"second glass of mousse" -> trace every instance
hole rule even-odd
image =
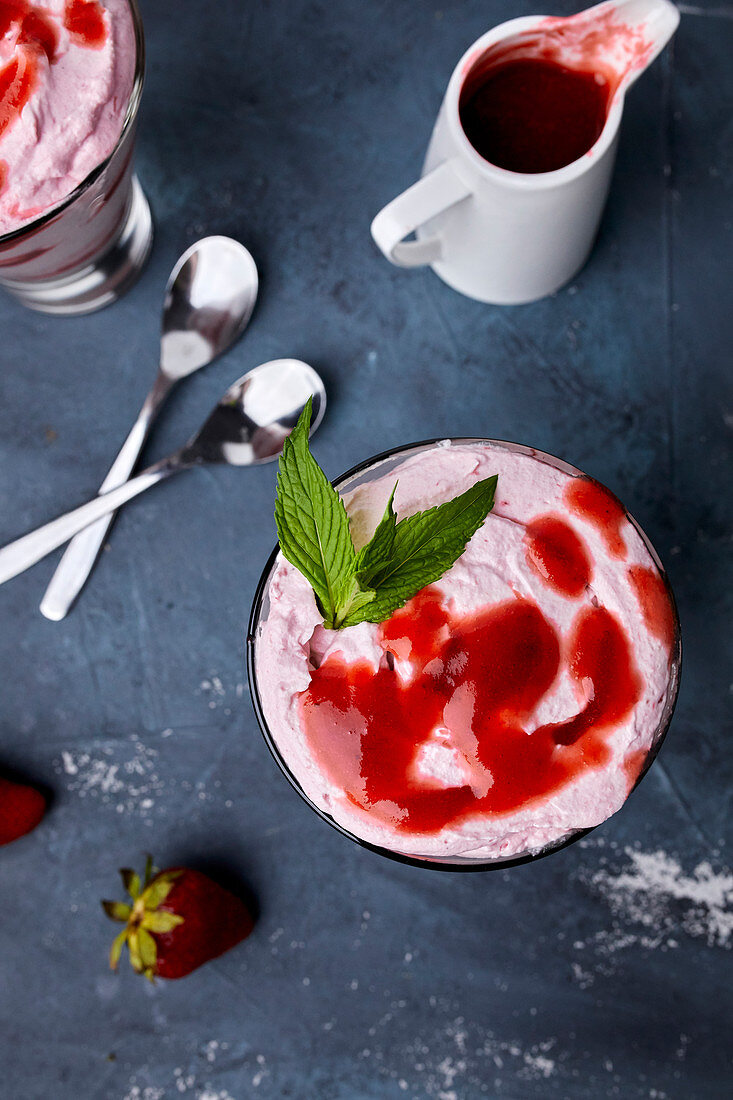
[[[151,249],[152,225],[149,206],[131,166],[136,120],[143,85],[144,51],[142,24],[136,0],[48,0],[41,6],[29,0],[0,0],[0,283],[26,306],[50,313],[68,314],[95,311],[120,296],[137,277]]]

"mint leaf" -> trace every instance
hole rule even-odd
[[[350,533],[348,517],[342,500],[310,453],[308,444],[312,405],[310,398],[295,428],[286,440],[279,462],[275,516],[280,547],[283,554],[306,578],[313,587],[325,626],[334,628],[339,612],[348,602],[352,594],[356,555]]]
[[[395,484],[387,504],[384,515],[370,541],[356,555],[355,576],[360,587],[365,590],[375,587],[382,571],[389,561],[394,541],[397,520],[393,505],[394,498],[398,483]]]
[[[374,581],[375,598],[361,607],[353,607],[340,621],[341,627],[351,626],[365,621],[377,623],[383,621],[426,586],[438,580],[459,558],[469,540],[481,525],[493,507],[497,478],[493,476],[475,484],[461,495],[441,505],[405,518],[396,525],[389,559],[381,567]]]
[[[375,591],[371,589],[361,590],[355,578],[352,578],[351,588],[349,594],[345,597],[341,607],[339,609],[333,624],[336,629],[340,628],[345,624],[345,620],[359,611],[374,600],[376,595]]]

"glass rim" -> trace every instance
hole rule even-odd
[[[89,172],[79,184],[60,201],[31,220],[12,230],[0,235],[0,248],[42,228],[62,212],[91,187],[96,180],[101,176],[117,153],[135,122],[140,105],[145,76],[145,45],[142,18],[137,0],[125,0],[131,12],[135,42],[135,66],[132,85],[121,130],[115,145],[107,156]]]
[[[250,696],[261,734],[279,769],[304,802],[323,820],[342,835],[375,854],[399,863],[431,870],[462,873],[501,870],[538,861],[581,840],[605,823],[577,829],[538,850],[522,852],[510,857],[490,860],[411,856],[370,842],[347,829],[311,800],[286,762],[269,727],[260,698],[255,662],[255,650],[262,607],[280,551],[277,543],[268,557],[255,589],[248,624],[246,640],[246,663]],[[665,569],[652,543],[634,516],[623,505],[625,514],[641,538],[663,580],[673,613],[674,633],[663,709],[651,744],[646,753],[643,765],[619,810],[623,807],[650,769],[668,733],[679,694],[682,652],[681,627],[675,598]],[[589,477],[581,469],[547,452],[508,440],[480,437],[454,437],[440,436],[388,449],[357,464],[332,480],[334,487],[340,488],[384,462],[442,443],[453,445],[493,445],[535,458],[576,477]]]

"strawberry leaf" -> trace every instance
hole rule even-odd
[[[143,969],[155,968],[157,959],[157,949],[155,941],[150,933],[143,927],[138,928],[138,938],[139,948]]]
[[[139,935],[139,929],[130,929],[128,936],[128,945],[131,965],[137,973],[141,973],[144,969],[140,952]]]
[[[175,882],[182,872],[180,871],[173,871],[158,875],[146,889],[143,894],[144,903],[146,910],[155,910],[168,896]]]
[[[109,956],[110,966],[112,970],[116,970],[118,966],[122,949],[128,937],[128,931],[125,929],[115,937],[112,943]]]
[[[120,872],[124,888],[135,901],[140,894],[141,884],[139,875],[130,868],[122,868]]]
[[[152,933],[168,933],[184,922],[184,918],[180,915],[162,910],[159,911],[146,913],[142,921],[142,928],[147,930]]]
[[[126,903],[104,900],[101,903],[105,912],[110,919],[126,923],[131,915],[132,909],[130,905]]]
[[[143,887],[147,887],[155,875],[157,871],[154,865],[153,859],[151,855],[147,854],[146,859],[143,883]]]

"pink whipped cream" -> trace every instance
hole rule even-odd
[[[614,497],[593,481],[561,470],[534,452],[518,453],[500,445],[443,443],[412,457],[344,495],[357,548],[371,537],[397,479],[395,506],[399,517],[443,503],[482,478],[499,475],[495,507],[451,570],[385,625],[363,624],[336,632],[324,629],[309,583],[280,556],[269,585],[267,613],[255,641],[255,671],[264,715],[283,759],[310,800],[356,837],[396,852],[417,857],[489,860],[538,851],[581,829],[599,824],[622,806],[659,732],[675,682],[675,612],[659,571],[643,539]],[[394,721],[392,699],[411,725],[424,710],[432,724],[405,742],[402,718]],[[380,731],[375,716],[381,706],[385,725]],[[429,695],[442,692],[437,711]],[[379,688],[370,695],[370,677]]]
[[[0,234],[14,230],[60,203],[86,176],[112,152],[121,132],[134,80],[136,48],[132,14],[127,0],[46,0],[40,5],[27,0],[0,0]]]

